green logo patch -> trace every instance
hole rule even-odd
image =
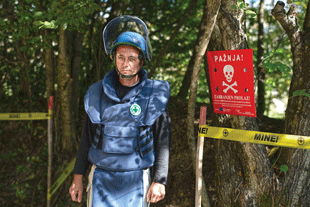
[[[130,113],[135,116],[137,116],[141,114],[141,108],[138,104],[134,103],[136,104],[131,105],[130,109]]]

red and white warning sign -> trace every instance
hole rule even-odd
[[[243,49],[241,50],[210,51],[207,52],[209,70],[211,90],[213,105],[215,113],[256,117],[254,89],[253,66],[253,49]]]

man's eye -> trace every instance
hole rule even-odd
[[[136,58],[129,58],[129,61],[136,61],[138,59]]]

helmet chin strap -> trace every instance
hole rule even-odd
[[[121,78],[127,78],[127,79],[135,77],[137,74],[138,76],[138,74],[140,70],[136,73],[131,75],[125,75],[121,74],[117,67],[116,66],[116,70],[118,74]]]

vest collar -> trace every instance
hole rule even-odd
[[[116,93],[115,86],[116,88],[116,81],[117,81],[119,77],[117,73],[116,69],[114,69],[108,72],[106,76],[104,78],[102,82],[103,89],[105,94],[111,99],[116,102],[122,102],[125,100],[129,100],[139,94],[139,93],[143,88],[146,82],[147,78],[147,74],[146,70],[142,68],[139,72],[141,80],[140,79],[141,83],[136,87],[135,87],[126,94],[123,98],[124,99],[119,99]]]

